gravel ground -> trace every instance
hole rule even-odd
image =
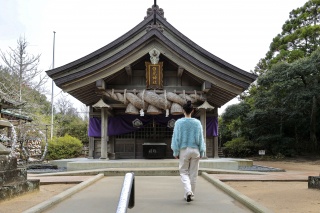
[[[284,169],[276,168],[265,166],[258,165],[254,165],[252,166],[245,166],[239,167],[239,170],[242,171],[249,171],[266,172],[285,172],[285,170]]]
[[[68,170],[65,168],[60,168],[58,169],[27,169],[28,174],[36,174],[47,173],[51,173],[64,172]]]

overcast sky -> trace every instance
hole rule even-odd
[[[52,67],[53,51],[53,31],[56,31],[55,42],[55,67],[58,67],[84,56],[110,43],[134,27],[144,19],[147,9],[153,5],[155,0],[35,0],[0,0],[0,49],[5,52],[11,47],[16,48],[16,40],[23,35],[29,43],[28,52],[34,54],[41,54],[40,68],[45,71]],[[304,5],[308,0],[183,0],[156,0],[159,7],[163,9],[165,18],[178,30],[190,39],[208,51],[226,61],[246,71],[253,70],[259,59],[264,57],[273,38],[282,31],[282,26],[289,17],[290,11]],[[55,88],[55,94],[59,93],[59,89]]]

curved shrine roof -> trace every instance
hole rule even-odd
[[[95,93],[96,87],[96,81],[103,79],[107,79],[123,71],[125,67],[131,66],[135,62],[146,56],[151,49],[156,48],[160,51],[163,57],[173,62],[204,82],[208,82],[211,86],[207,91],[207,99],[210,104],[220,107],[247,89],[252,82],[258,77],[254,74],[247,72],[231,64],[212,54],[189,39],[170,24],[163,16],[163,10],[158,7],[158,5],[153,5],[153,7],[148,9],[146,18],[132,29],[122,36],[105,46],[79,59],[60,67],[47,71],[47,74],[54,80],[55,84],[63,90],[69,93],[82,102],[87,105],[92,105],[100,99]]]

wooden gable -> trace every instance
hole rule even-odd
[[[149,51],[156,48],[160,53],[159,61],[163,63],[163,90],[170,91],[202,91],[205,98],[213,106],[220,107],[247,89],[257,76],[242,70],[230,64],[207,51],[190,40],[171,25],[163,16],[163,10],[156,5],[154,5],[147,10],[147,15],[144,20],[128,32],[113,42],[90,54],[70,63],[52,70],[46,72],[63,91],[67,92],[86,105],[92,105],[98,101],[101,97],[101,90],[106,90],[110,89],[117,90],[141,90],[146,89],[146,71],[145,62],[150,62],[150,58]],[[97,86],[97,82],[102,82],[103,86]],[[106,100],[108,102],[113,104],[112,100]]]

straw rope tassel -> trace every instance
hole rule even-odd
[[[169,115],[169,109],[167,107],[167,103],[166,90],[164,90],[165,106],[166,110],[166,117],[170,116]]]
[[[127,89],[124,89],[124,103],[125,105],[127,101],[126,98],[126,93]]]
[[[140,116],[144,116],[145,103],[144,100],[144,94],[145,90],[143,90],[142,95],[142,99],[143,107],[140,111]]]

